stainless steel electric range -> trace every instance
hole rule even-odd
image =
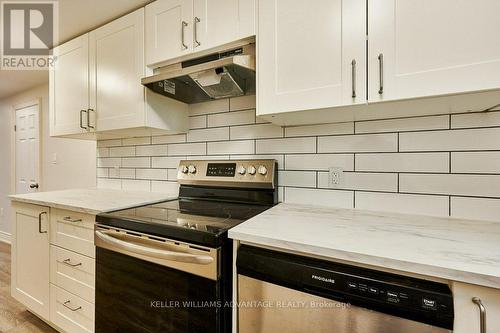
[[[178,169],[179,197],[174,200],[97,215],[95,231],[96,257],[96,281],[95,332],[159,332],[192,333],[231,332],[232,242],[227,239],[227,231],[234,226],[264,211],[277,203],[277,166],[275,160],[243,160],[239,161],[181,161]]]

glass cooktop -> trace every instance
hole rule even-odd
[[[195,199],[176,199],[155,204],[107,213],[99,214],[96,218],[98,224],[121,228],[134,232],[140,232],[203,245],[215,247],[219,246],[227,236],[227,230],[248,219],[270,208],[270,206]]]

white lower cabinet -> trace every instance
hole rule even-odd
[[[12,257],[11,293],[13,297],[43,319],[49,320],[49,239],[48,232],[50,211],[49,207],[38,206],[29,204],[23,204],[14,202],[12,206],[13,210]]]
[[[55,285],[51,284],[50,287],[50,320],[58,327],[69,333],[89,333],[94,331],[94,304],[84,300],[81,298]]]
[[[500,289],[495,289],[457,282],[453,282],[452,287],[454,298],[455,321],[454,324],[454,333],[493,333],[500,332],[500,318],[497,316],[500,312]],[[485,314],[484,331],[481,330],[481,303]]]

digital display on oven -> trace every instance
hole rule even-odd
[[[236,163],[208,163],[207,171],[206,176],[225,177],[234,177],[235,175],[236,167]]]

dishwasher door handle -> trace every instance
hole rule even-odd
[[[164,250],[145,246],[122,240],[114,237],[102,231],[95,231],[95,235],[104,242],[112,245],[120,249],[134,253],[158,259],[162,259],[180,262],[207,265],[212,263],[214,259],[210,256],[193,254],[182,252]]]

